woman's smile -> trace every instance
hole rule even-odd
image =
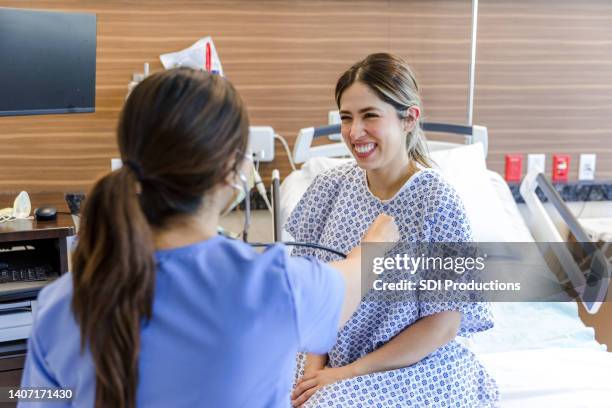
[[[368,143],[356,143],[352,144],[356,157],[360,159],[363,159],[367,158],[374,153],[378,145],[376,143],[370,142],[366,142]]]

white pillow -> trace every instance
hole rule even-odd
[[[509,232],[512,226],[505,216],[502,204],[489,179],[482,144],[477,143],[469,145],[460,145],[459,147],[431,152],[430,156],[434,162],[434,166],[443,174],[445,179],[454,187],[461,198],[465,207],[467,215],[470,220],[475,240],[479,242],[506,242],[514,240]]]
[[[488,170],[487,173],[491,184],[497,196],[500,200],[504,214],[504,217],[510,221],[511,230],[508,231],[508,241],[515,242],[533,242],[534,240],[525,221],[521,215],[518,207],[507,183],[498,173]]]
[[[464,204],[476,241],[481,242],[507,242],[524,241],[512,233],[512,225],[505,213],[502,203],[491,183],[489,174],[486,166],[482,144],[478,143],[469,145],[458,145],[450,149],[432,151],[430,155],[439,171],[443,174],[445,179],[456,189]],[[305,163],[301,170],[293,172],[285,178],[281,186],[281,221],[284,222],[316,175],[330,168],[343,164],[353,159],[342,159],[318,157],[309,160]]]

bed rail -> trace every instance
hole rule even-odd
[[[295,163],[302,163],[313,157],[337,157],[350,155],[349,150],[343,142],[334,143],[317,146],[311,146],[314,139],[339,133],[341,128],[341,124],[335,124],[325,126],[304,128],[299,131],[293,151],[293,159]],[[479,142],[483,144],[485,155],[486,158],[488,147],[488,133],[486,127],[477,125],[469,126],[458,125],[442,123],[433,123],[427,122],[422,125],[424,132],[439,133],[446,133],[464,136],[464,144],[470,144]]]
[[[602,303],[606,298],[610,281],[611,267],[603,252],[590,239],[577,220],[553,186],[543,173],[535,172],[527,173],[520,187],[520,192],[526,204],[532,219],[537,221],[532,227],[532,233],[537,243],[541,246],[540,250],[544,253],[552,250],[580,298],[589,313],[596,313]],[[583,272],[567,246],[552,244],[556,243],[565,242],[536,193],[538,187],[556,210],[571,232],[582,249],[586,259],[590,258],[589,268]]]

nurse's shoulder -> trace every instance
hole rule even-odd
[[[73,286],[72,273],[68,272],[43,288],[40,292],[37,298],[36,305],[35,318],[38,324],[42,324],[50,320],[63,319],[72,316],[71,310],[71,306],[73,291]]]
[[[72,311],[73,289],[73,278],[72,273],[68,272],[42,289],[37,298],[33,320],[32,331],[29,336],[28,349],[28,355],[30,359],[38,359],[53,367],[65,367],[75,363],[83,357],[80,353],[80,332]],[[65,384],[73,384],[75,371],[57,369],[55,380]]]
[[[225,240],[221,245],[226,247],[225,254],[233,252],[234,260],[242,257],[242,262],[246,262],[250,265],[241,269],[259,281],[263,279],[269,289],[275,286],[277,290],[268,290],[269,296],[287,293],[290,299],[291,312],[299,340],[299,347],[300,351],[323,354],[329,351],[335,342],[339,319],[344,297],[344,280],[338,271],[314,258],[290,256],[287,247],[282,244],[274,244],[269,247],[261,254],[241,242]],[[233,247],[233,251],[226,250]],[[284,290],[278,290],[281,286]]]

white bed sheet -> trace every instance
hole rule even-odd
[[[612,353],[606,352],[605,347],[596,342],[593,329],[584,325],[578,315],[577,305],[573,303],[493,303],[492,308],[496,327],[486,332],[479,333],[471,339],[462,339],[479,357],[498,383],[502,397],[501,406],[505,408],[525,407],[612,407],[612,379],[607,377],[612,374]],[[533,242],[533,238],[521,215],[508,186],[499,174],[486,169],[486,176],[495,195],[497,216],[504,219],[504,242]],[[308,161],[302,168],[286,177],[281,187],[281,221],[286,219],[316,175],[329,168],[343,163],[350,159],[315,158]],[[282,239],[292,240],[287,232]]]
[[[612,382],[610,378],[612,371],[612,354],[594,349],[564,348],[550,348],[538,350],[525,350],[482,354],[478,357],[499,385],[501,396],[500,406],[504,408],[536,408],[544,407],[567,408],[587,407],[591,408],[612,406]]]

